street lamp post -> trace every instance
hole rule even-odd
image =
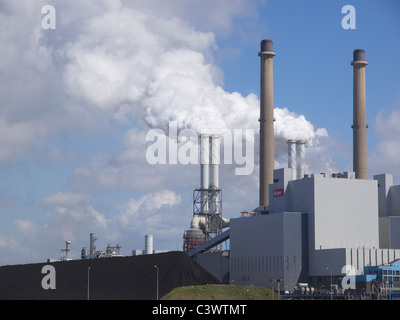
[[[157,275],[157,301],[159,298],[159,290],[158,285],[159,287],[159,269],[157,265],[154,265],[155,269],[156,267]]]
[[[87,300],[89,300],[89,291],[90,281],[89,283],[90,277],[90,267],[88,267],[88,276],[87,291]]]
[[[343,279],[342,278],[338,278],[337,281],[337,296],[339,293],[339,281]],[[343,293],[343,287],[341,290],[341,293]]]
[[[333,300],[332,289],[332,270],[331,268],[327,268],[325,269],[330,270],[330,290],[331,300]]]

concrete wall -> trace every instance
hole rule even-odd
[[[226,251],[219,252],[208,252],[197,254],[194,260],[220,281],[223,283],[229,283],[229,253]]]
[[[343,276],[346,274],[342,272],[344,266],[349,265],[353,266],[357,276],[364,273],[364,267],[371,266],[378,266],[391,263],[395,260],[400,258],[400,250],[388,249],[357,247],[359,248],[343,248],[320,250],[316,250],[310,254],[310,264],[309,273],[310,277],[315,276],[329,276],[331,271],[333,276]]]
[[[315,224],[315,248],[321,248],[370,247],[379,247],[378,211],[377,182],[372,180],[363,180],[315,178],[315,210],[314,214]]]
[[[318,175],[312,178],[290,181],[288,184],[286,196],[289,197],[289,211],[304,212],[309,214],[308,224],[309,236],[309,250],[327,249],[364,246],[369,247],[379,247],[378,213],[377,181],[371,180],[367,180],[336,178],[325,178]]]
[[[385,248],[400,249],[400,185],[393,186],[393,174],[381,174],[373,176],[378,183],[378,193],[379,215],[379,234],[380,248]]]
[[[307,215],[299,213],[289,213],[285,212],[244,218],[231,219],[230,258],[230,280],[231,284],[250,285],[272,287],[274,284],[273,279],[285,279],[284,283],[281,284],[281,288],[292,291],[294,287],[298,282],[307,281],[307,265],[308,261],[307,252]]]
[[[398,186],[392,186],[390,189],[390,202],[391,216],[400,216],[400,185],[396,185]]]
[[[379,175],[375,175],[374,178],[378,183],[378,193],[379,217],[383,217],[391,215],[390,212],[391,211],[390,206],[390,197],[388,197],[390,188],[393,184],[393,176],[390,174],[381,174]]]
[[[389,249],[400,249],[400,216],[389,216],[387,217],[383,217],[379,218],[379,230],[380,244],[380,248]]]
[[[340,275],[341,273],[342,267],[346,265],[346,248],[338,248],[334,249],[316,250],[310,253],[309,273],[310,277],[315,276],[329,276],[331,271],[333,275]]]

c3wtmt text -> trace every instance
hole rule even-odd
[[[248,305],[236,305],[224,304],[220,305],[206,304],[201,304],[194,308],[180,307],[164,306],[163,307],[161,303],[158,307],[153,307],[152,314],[155,315],[176,315],[182,318],[186,313],[190,313],[200,315],[245,315],[245,307]]]

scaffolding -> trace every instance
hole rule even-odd
[[[205,226],[203,231],[205,236],[206,241],[208,241],[222,233],[223,229],[222,208],[222,190],[219,188],[211,188],[205,189],[201,188],[193,190],[193,216],[205,217]],[[220,245],[214,249],[218,251],[222,249]]]

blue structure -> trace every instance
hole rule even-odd
[[[364,267],[364,275],[357,277],[356,281],[362,281],[369,282],[375,280],[383,284],[388,288],[396,288],[400,287],[400,258],[387,265],[377,266],[372,266]]]
[[[400,299],[400,258],[391,263],[379,266],[370,266],[364,267],[364,275],[356,275],[356,285],[358,293],[362,293],[360,292],[363,291],[368,294],[377,293],[376,291],[372,290],[372,286],[375,285],[375,288],[379,290],[381,295],[386,295],[386,299]]]

